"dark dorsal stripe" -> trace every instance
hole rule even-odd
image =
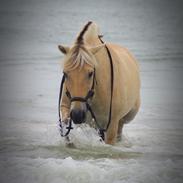
[[[77,39],[77,43],[80,44],[84,43],[83,42],[83,36],[88,29],[88,28],[90,25],[91,23],[92,25],[92,21],[89,21],[84,27],[82,31],[80,33]]]

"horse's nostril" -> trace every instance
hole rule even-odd
[[[83,123],[86,117],[86,115],[84,111],[82,110],[75,109],[71,111],[70,116],[73,121],[75,124],[79,124]]]

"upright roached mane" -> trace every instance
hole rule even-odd
[[[92,22],[88,22],[84,27],[82,30],[79,34],[74,45],[70,50],[68,55],[66,59],[65,58],[64,69],[66,71],[70,71],[75,69],[79,67],[80,67],[81,70],[85,63],[93,67],[97,66],[96,65],[96,61],[95,58],[84,46],[84,42],[83,37],[85,33],[88,29],[88,28]]]
[[[88,28],[92,23],[90,20],[84,27],[81,32],[80,32],[78,37],[77,38],[77,43],[79,44],[83,44],[83,37],[85,33],[88,29]]]

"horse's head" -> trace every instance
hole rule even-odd
[[[89,48],[83,45],[78,45],[76,44],[71,48],[59,45],[59,50],[63,53],[65,54],[64,61],[64,66],[63,71],[65,78],[65,83],[66,93],[71,103],[70,108],[70,116],[74,123],[77,124],[83,123],[85,121],[87,109],[87,104],[88,100],[92,97],[94,91],[95,71],[97,64],[96,57],[95,59],[95,54],[104,46],[103,44],[95,47]]]

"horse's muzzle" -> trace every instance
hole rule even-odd
[[[71,119],[72,119],[75,124],[80,124],[85,122],[86,116],[86,112],[83,110],[77,109],[73,109],[70,114]]]

